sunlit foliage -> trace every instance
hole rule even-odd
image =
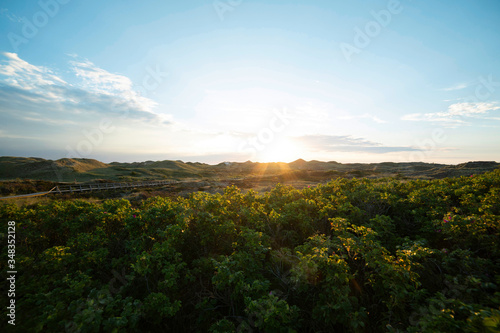
[[[425,181],[338,179],[327,184],[301,190],[279,185],[261,196],[251,190],[245,193],[231,186],[221,194],[195,193],[186,198],[150,198],[136,208],[125,200],[110,200],[100,204],[81,201],[57,201],[25,207],[5,204],[0,206],[1,221],[16,220],[18,311],[18,329],[32,332],[179,332],[183,331],[222,332],[500,332],[500,251],[499,240],[500,204],[500,170],[477,176]],[[4,250],[2,264],[8,261]]]

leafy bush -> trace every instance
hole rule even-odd
[[[480,176],[424,181],[337,179],[326,184],[300,190],[280,185],[261,195],[251,191],[244,193],[234,186],[226,188],[223,194],[195,193],[186,198],[148,198],[136,209],[126,200],[107,200],[102,203],[80,201],[56,201],[29,206],[0,205],[0,216],[3,221],[16,221],[17,315],[16,325],[20,331],[51,332],[207,331],[214,332],[500,332],[500,245],[499,233],[500,211],[500,169]],[[2,251],[1,269],[6,270],[7,251]]]

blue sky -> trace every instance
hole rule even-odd
[[[50,0],[32,1],[4,0],[0,6],[0,155],[50,158],[77,157],[114,161],[177,160],[216,163],[224,161],[292,161],[299,158],[341,162],[422,161],[454,164],[474,160],[500,160],[500,2],[495,0],[417,1],[340,1],[232,0],[148,1],[114,0],[106,1]]]

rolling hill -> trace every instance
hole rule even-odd
[[[65,158],[57,160],[48,160],[40,158],[10,157],[0,157],[0,180],[12,180],[21,179],[42,180],[60,182],[85,182],[102,180],[111,181],[130,181],[156,179],[196,180],[212,180],[261,179],[288,180],[292,179],[311,180],[321,180],[342,177],[366,177],[370,178],[391,177],[400,177],[428,179],[463,176],[482,173],[499,168],[500,164],[496,162],[469,162],[456,165],[450,165],[418,162],[412,163],[395,163],[391,162],[377,163],[346,163],[296,160],[290,163],[225,162],[215,165],[169,160],[126,163],[113,162],[105,163],[92,159],[73,159]]]

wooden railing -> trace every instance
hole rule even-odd
[[[119,189],[126,188],[149,187],[169,185],[178,183],[178,181],[168,180],[161,180],[157,181],[130,182],[110,183],[81,184],[64,185],[57,186],[46,192],[42,192],[27,194],[12,196],[4,197],[0,197],[0,200],[4,199],[21,198],[25,198],[46,195],[50,193],[71,193],[91,191],[97,191]]]
[[[128,183],[105,183],[87,184],[83,184],[67,185],[57,186],[54,192],[57,193],[71,193],[78,192],[108,190],[125,188],[148,187],[160,186],[174,184],[178,181],[166,180],[160,181],[148,181]]]

